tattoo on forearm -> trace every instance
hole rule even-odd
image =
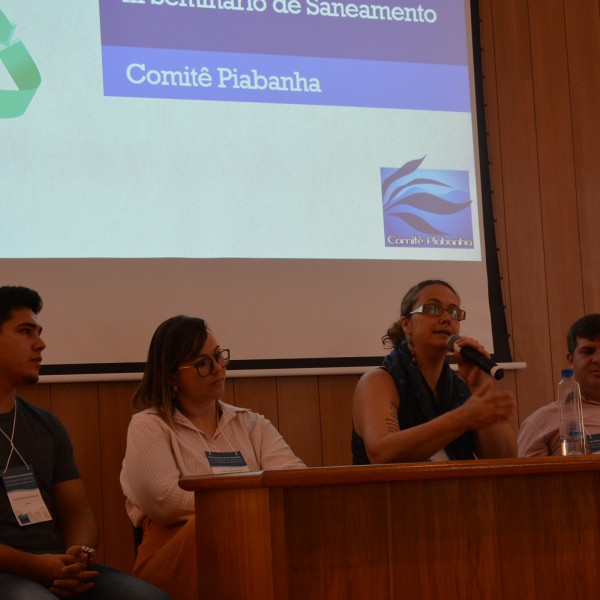
[[[400,429],[397,414],[397,407],[394,402],[390,402],[390,415],[386,417],[385,421],[387,426],[388,432],[392,433],[396,432],[401,430]]]

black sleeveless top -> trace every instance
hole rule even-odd
[[[446,363],[440,377],[437,390],[439,400],[436,402],[433,392],[412,360],[412,356],[405,341],[401,341],[385,358],[381,367],[393,377],[400,399],[398,418],[401,431],[429,421],[463,404],[472,395],[467,385]],[[451,460],[466,460],[474,458],[474,440],[472,431],[467,431],[448,444],[444,449]],[[356,432],[353,427],[351,444],[354,465],[363,465],[370,464],[362,438]]]

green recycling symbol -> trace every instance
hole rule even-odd
[[[18,88],[17,90],[0,90],[0,118],[12,118],[21,116],[26,110],[41,83],[41,75],[31,56],[21,41],[11,42],[15,27],[0,9],[0,60]]]

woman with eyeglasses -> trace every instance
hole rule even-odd
[[[460,306],[458,294],[447,282],[440,280],[426,280],[412,287],[402,300],[400,319],[392,325],[383,339],[384,343],[394,345],[381,366],[364,374],[357,385],[353,405],[352,451],[354,464],[384,463],[509,457],[516,456],[516,436],[509,420],[516,411],[516,403],[512,392],[495,390],[491,378],[461,356],[459,352],[452,353],[458,365],[458,375],[447,364],[447,342],[450,336],[458,334],[466,313]],[[461,337],[457,344],[470,346],[489,356],[483,347],[471,338]]]
[[[139,547],[133,573],[165,590],[175,600],[197,599],[194,503],[194,493],[180,489],[178,482],[183,476],[304,467],[271,423],[261,415],[223,402],[227,366],[230,359],[229,350],[222,348],[204,320],[181,315],[168,319],[157,328],[151,341],[143,378],[134,395],[134,407],[140,411],[132,417],[128,431],[126,452],[120,477],[128,514],[134,526],[143,530],[143,539]]]

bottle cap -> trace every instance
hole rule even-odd
[[[572,368],[561,369],[561,377],[572,377],[574,373]]]

